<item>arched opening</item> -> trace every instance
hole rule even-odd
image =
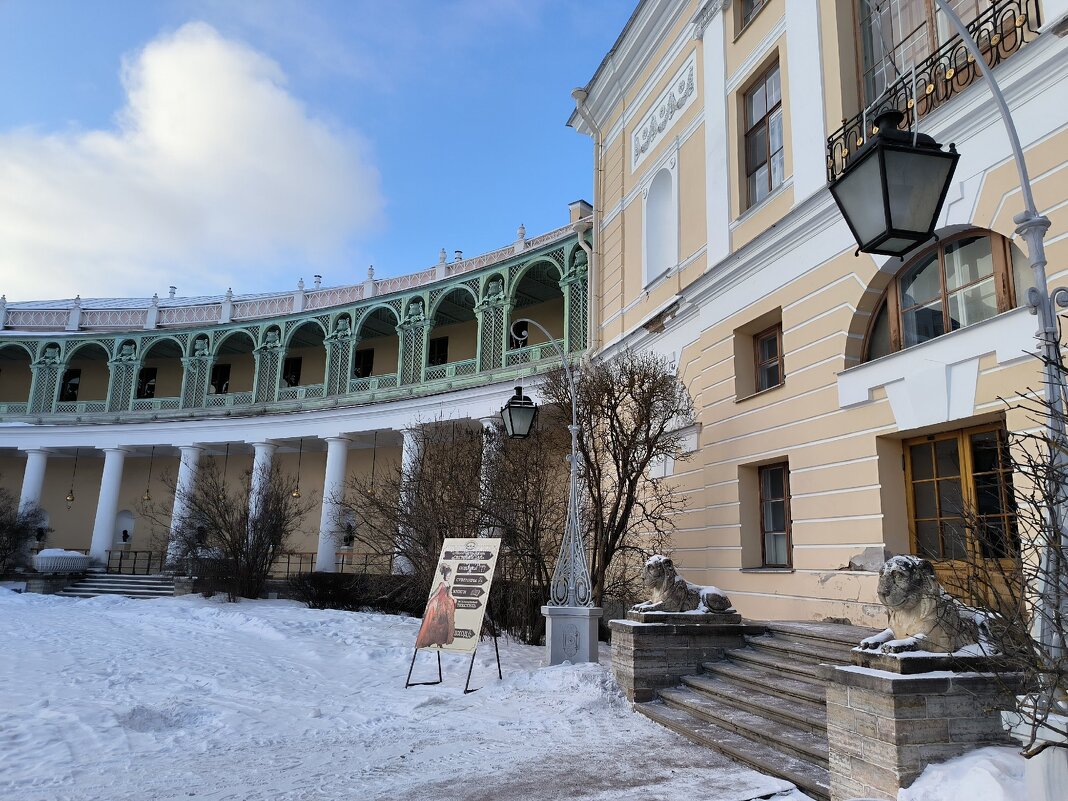
[[[882,298],[876,305],[865,338],[864,361],[876,359],[983,321],[1026,303],[1027,289],[1034,284],[1026,255],[1014,243],[998,234],[980,230],[971,230],[942,238],[937,245],[912,257],[889,282]]]
[[[395,386],[397,378],[399,349],[399,339],[396,328],[399,322],[394,311],[387,307],[377,307],[368,313],[360,320],[357,335],[359,339],[354,352],[350,385],[350,391],[364,391],[373,387]]]
[[[506,366],[555,357],[556,352],[545,335],[534,326],[519,326],[520,332],[526,330],[526,337],[517,336],[510,322],[523,318],[529,318],[539,323],[547,329],[553,339],[562,340],[564,335],[564,308],[563,295],[559,285],[560,274],[556,265],[546,261],[540,261],[531,266],[519,279],[513,290],[513,307],[510,313]]]
[[[69,355],[59,382],[56,409],[56,413],[104,412],[110,380],[109,355],[101,344],[89,342],[75,345]]]
[[[112,549],[130,549],[134,547],[134,533],[136,521],[135,515],[129,509],[124,509],[116,515],[112,544]]]
[[[282,400],[300,397],[322,397],[324,392],[326,351],[324,347],[325,333],[318,322],[308,321],[299,326],[290,336],[281,371],[278,398]]]
[[[254,341],[248,333],[243,331],[235,331],[226,336],[217,346],[208,387],[209,405],[227,405],[228,401],[234,403],[250,403],[255,377]],[[212,396],[228,396],[227,400],[212,402]]]
[[[477,369],[476,361],[478,329],[474,311],[475,299],[471,292],[463,288],[456,288],[446,293],[436,304],[432,312],[433,326],[430,331],[426,357],[425,379],[431,380],[457,375],[474,373]]]
[[[29,352],[17,344],[0,345],[0,413],[24,413],[28,402],[32,380],[31,361]]]
[[[182,348],[176,341],[168,338],[158,340],[147,347],[143,354],[134,395],[134,409],[151,408],[178,408],[183,379]]]
[[[657,173],[650,185],[645,200],[645,283],[649,283],[657,277],[675,267],[678,261],[678,237],[677,208],[673,176],[666,167]]]

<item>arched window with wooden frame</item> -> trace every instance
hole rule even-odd
[[[1016,307],[1025,299],[1027,286],[1032,284],[1028,262],[1022,251],[1009,240],[993,232],[973,230],[947,237],[909,261],[889,284],[882,300],[878,303],[869,328],[865,349],[865,362],[926,342],[947,333],[984,321]]]

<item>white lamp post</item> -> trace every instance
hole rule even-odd
[[[546,620],[546,646],[549,665],[565,662],[598,662],[598,622],[603,610],[593,606],[592,585],[586,559],[584,542],[579,520],[577,467],[578,463],[578,435],[576,389],[573,373],[561,346],[542,325],[533,320],[521,318],[513,322],[512,337],[525,343],[529,331],[518,326],[532,325],[542,332],[558,353],[569,385],[572,407],[571,438],[569,499],[566,525],[559,556],[550,585],[550,600],[541,608]],[[502,417],[508,436],[518,438],[528,436],[536,416],[537,406],[518,388],[502,410]]]

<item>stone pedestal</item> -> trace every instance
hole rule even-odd
[[[830,681],[827,692],[827,724],[832,801],[844,801],[857,797],[895,800],[899,789],[910,786],[928,764],[942,762],[984,745],[1005,745],[1010,741],[1001,723],[1001,711],[1012,707],[1015,701],[1013,692],[1006,685],[1005,679],[988,672],[954,672],[944,669],[948,657],[939,655],[902,657],[854,651],[854,660],[861,665],[824,668],[824,677]],[[978,670],[985,666],[980,659],[970,666]]]
[[[548,664],[555,665],[566,661],[574,663],[599,661],[598,646],[598,624],[603,612],[600,607],[571,607],[543,606],[541,610],[546,619],[546,645]]]
[[[612,634],[612,668],[617,681],[630,700],[640,702],[652,700],[659,689],[678,685],[682,677],[700,672],[702,662],[722,659],[726,649],[743,647],[745,634],[764,634],[766,629],[762,625],[743,623],[740,615],[732,610],[719,613],[653,613],[629,612],[626,620],[614,620],[609,623]]]

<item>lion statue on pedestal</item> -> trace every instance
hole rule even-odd
[[[879,571],[878,596],[888,611],[889,627],[882,632],[861,641],[859,648],[887,653],[910,651],[926,651],[952,653],[979,642],[979,628],[974,615],[963,605],[947,594],[938,581],[932,563],[917,556],[899,555],[887,560]]]
[[[716,587],[703,587],[690,583],[678,575],[671,559],[662,555],[654,555],[645,564],[643,570],[643,583],[651,592],[650,600],[632,606],[632,612],[723,612],[731,609],[731,603],[728,597]]]

